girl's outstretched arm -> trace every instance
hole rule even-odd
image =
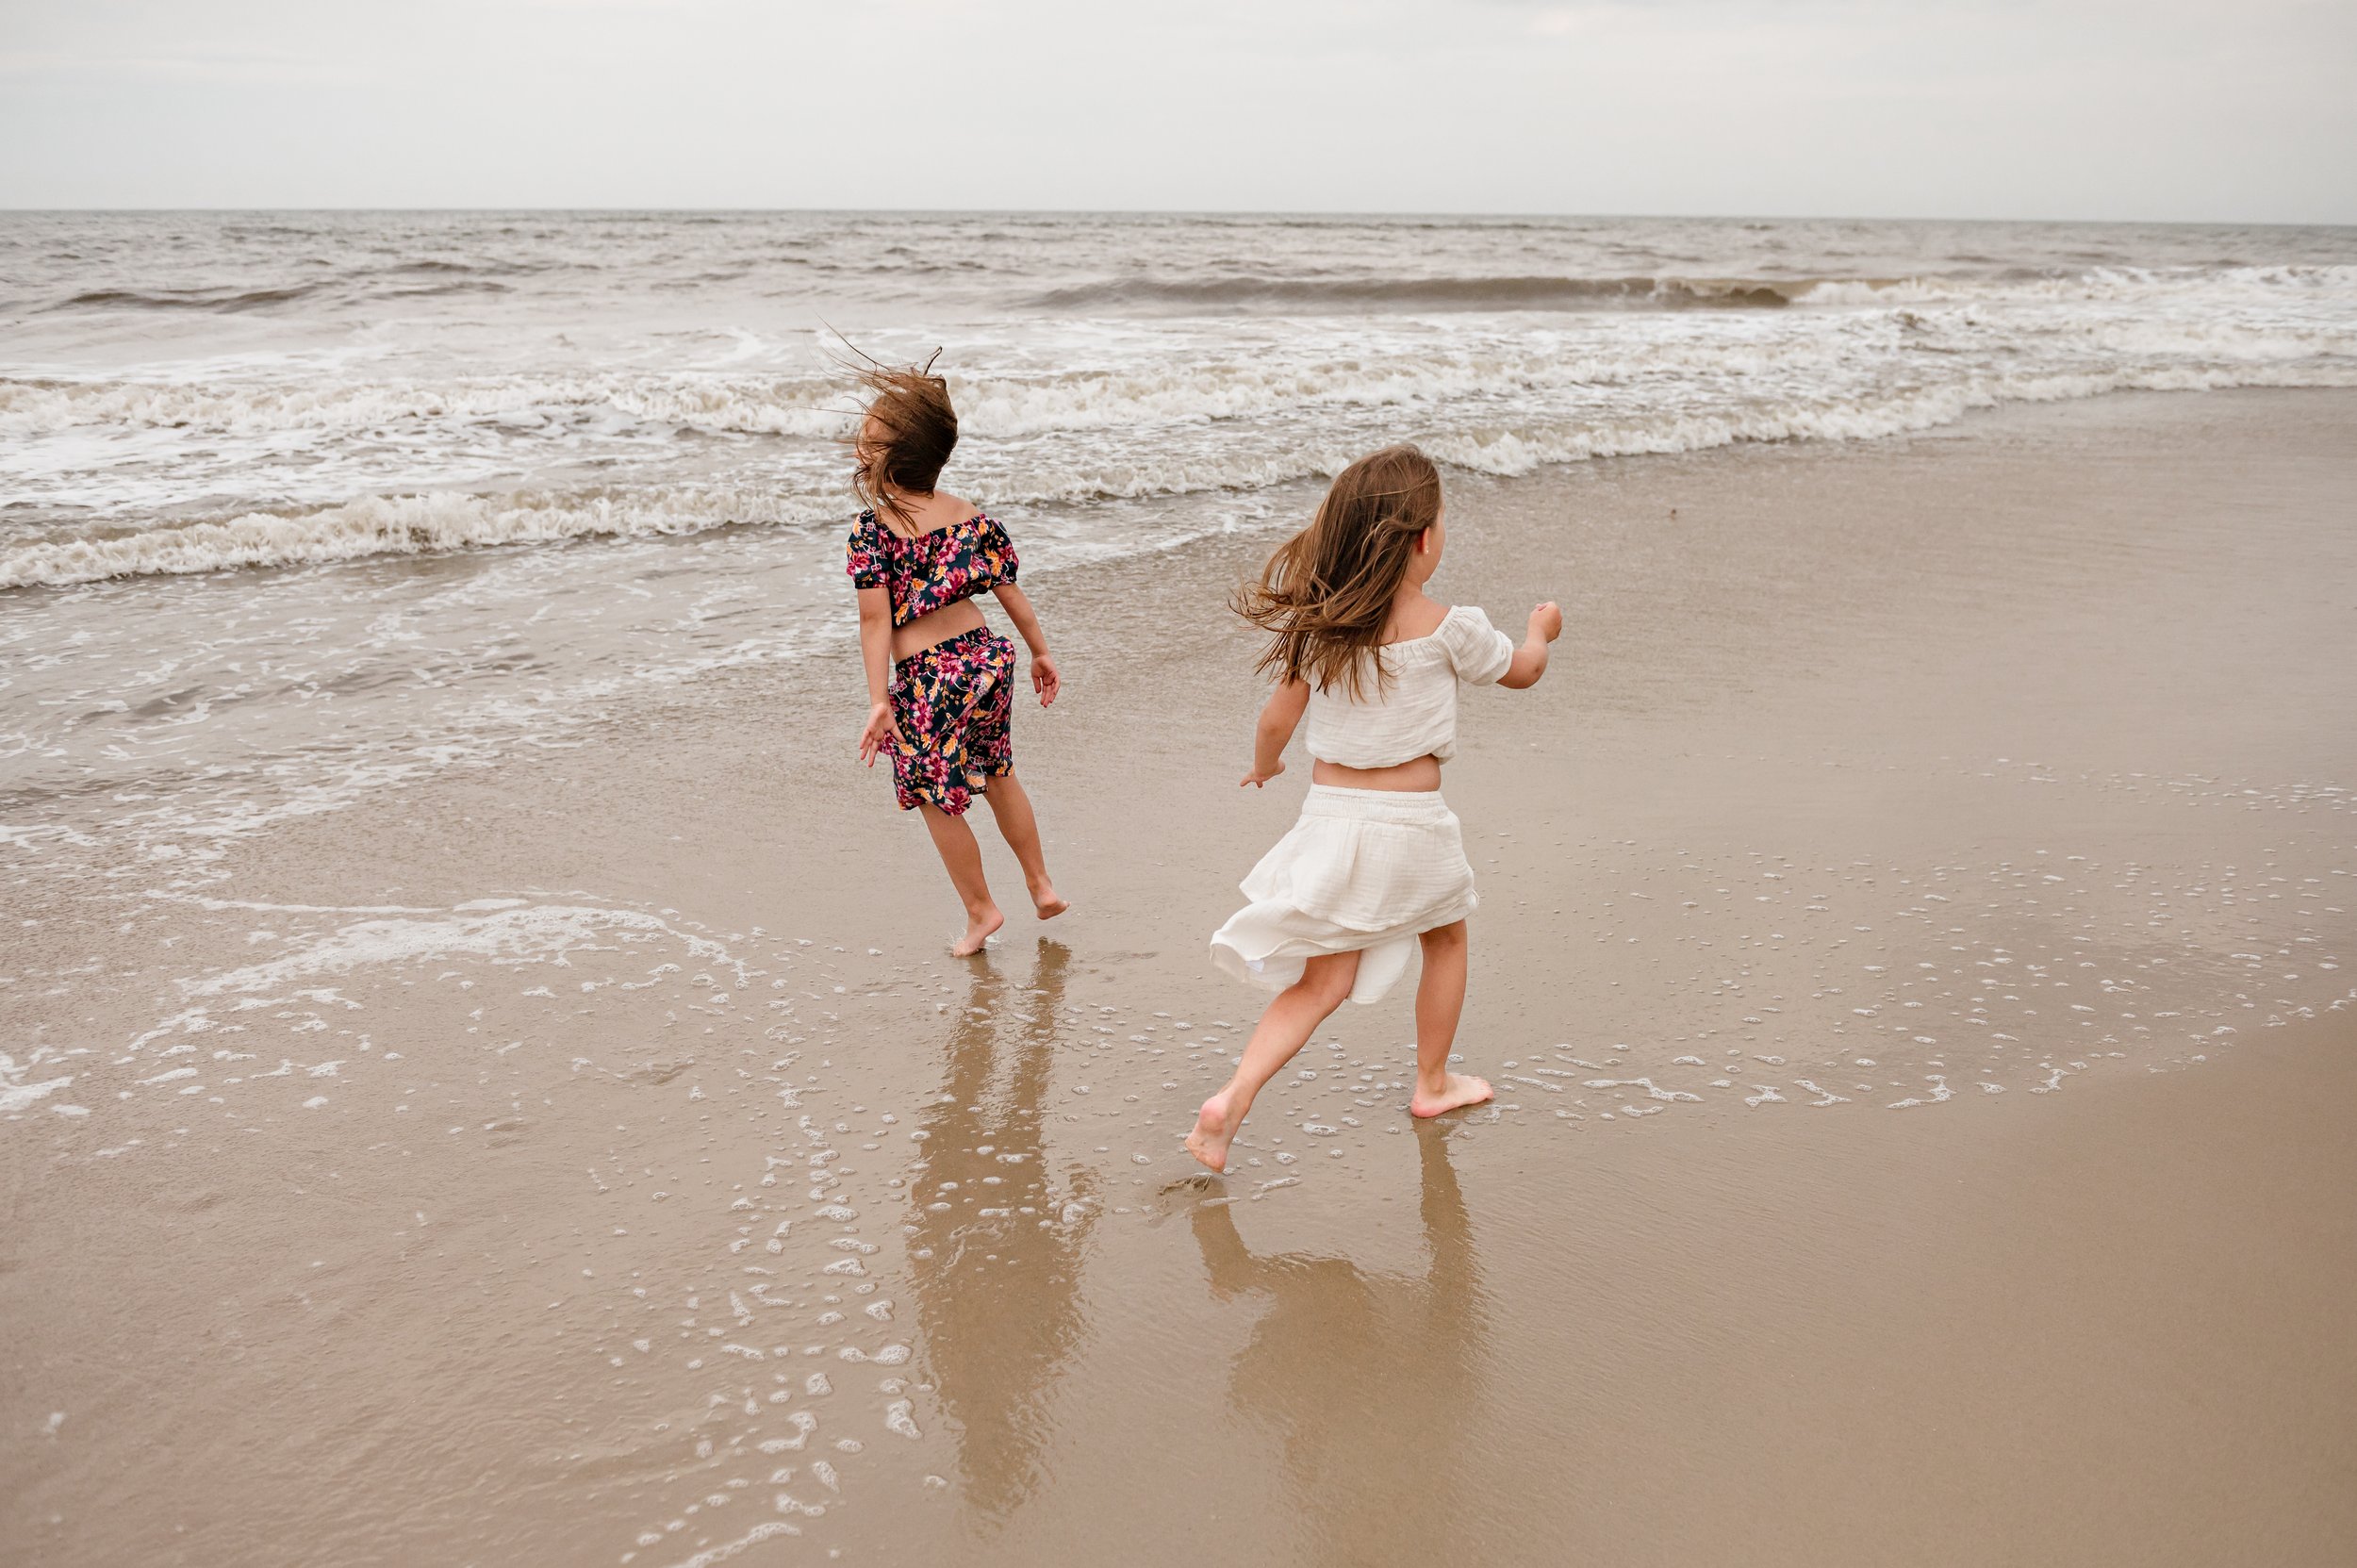
[[[1561,612],[1555,602],[1547,601],[1531,611],[1525,641],[1515,652],[1507,672],[1499,680],[1499,685],[1513,689],[1523,689],[1536,685],[1544,673],[1549,662],[1549,644],[1559,636],[1562,627]]]
[[[1258,787],[1284,771],[1282,755],[1305,711],[1310,689],[1306,682],[1297,678],[1280,682],[1263,706],[1256,727],[1255,756],[1252,770],[1239,784]]]
[[[900,740],[892,714],[888,688],[893,625],[888,588],[880,586],[857,590],[862,652],[871,705],[870,713],[858,743],[861,761],[871,767],[879,751],[899,746]]]
[[[1052,703],[1060,689],[1060,674],[1050,654],[1035,611],[1028,597],[1017,585],[1000,584],[992,590],[1032,654],[1030,671],[1035,690],[1043,706]]]

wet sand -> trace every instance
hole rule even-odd
[[[1291,817],[1306,768],[1248,795],[1249,642],[1214,609],[1264,535],[1053,574],[1031,585],[1066,664],[1067,701],[1018,714],[1017,752],[1077,908],[1045,928],[1018,912],[982,961],[943,954],[955,919],[922,834],[849,758],[861,705],[851,659],[734,672],[635,711],[593,738],[257,835],[197,876],[138,864],[68,889],[25,881],[0,1014],[24,1061],[0,1132],[9,1220],[0,1246],[0,1543],[25,1562],[1181,1562],[1555,1561],[2319,1563],[2357,1556],[2357,1176],[2352,797],[2357,782],[2357,396],[2252,391],[2019,408],[1911,439],[1591,463],[1511,482],[1454,479],[1443,592],[1508,618],[1543,594],[1567,610],[1554,673],[1530,694],[1477,693],[1447,786],[1484,886],[1462,1049],[1500,1103],[1433,1128],[1409,1125],[1408,999],[1342,1014],[1256,1108],[1226,1181],[1194,1177],[1178,1142],[1259,1011],[1203,954],[1244,869]]]

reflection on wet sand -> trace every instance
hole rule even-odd
[[[1487,1304],[1463,1199],[1446,1150],[1449,1131],[1427,1122],[1417,1127],[1422,1170],[1421,1213],[1429,1261],[1422,1276],[1365,1273],[1346,1258],[1294,1253],[1256,1256],[1241,1239],[1229,1203],[1197,1208],[1193,1222],[1214,1296],[1263,1294],[1269,1305],[1231,1371],[1235,1405],[1274,1426],[1281,1437],[1287,1494],[1309,1531],[1303,1552],[1312,1560],[1341,1564],[1446,1561],[1467,1468],[1476,1371],[1486,1358]]]
[[[991,954],[978,955],[967,1002],[948,1041],[945,1092],[921,1118],[910,1266],[927,1361],[942,1409],[954,1420],[965,1503],[981,1520],[1000,1522],[1026,1499],[1037,1481],[1049,1420],[1043,1407],[1049,1378],[1081,1333],[1079,1284],[1082,1252],[1098,1211],[1087,1173],[1070,1172],[1059,1190],[1044,1165],[1040,1106],[1046,1102],[1070,950],[1043,939],[1029,985],[1015,987],[997,970]]]

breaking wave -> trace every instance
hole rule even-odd
[[[479,494],[452,492],[362,499],[323,508],[156,527],[113,537],[43,541],[0,553],[0,588],[67,586],[118,577],[201,573],[233,568],[315,565],[379,556],[592,538],[684,536],[730,526],[836,526],[846,507],[837,488],[816,494],[739,487]],[[2005,404],[2079,399],[2129,390],[2202,390],[2239,387],[2357,387],[2357,364],[2257,358],[2243,364],[1981,376],[1866,399],[1802,396],[1729,410],[1504,421],[1494,426],[1428,437],[1424,443],[1436,458],[1459,468],[1500,476],[1523,475],[1543,465],[1605,457],[1688,453],[1750,442],[1868,439],[1925,430]],[[1354,454],[1347,439],[1305,445],[1209,444],[1153,459],[1091,462],[1086,455],[1045,455],[991,487],[992,504],[1009,506],[1253,489],[1337,472]]]
[[[1816,280],[1717,279],[1638,276],[1604,278],[1518,276],[1305,278],[1297,276],[1257,275],[1207,278],[1122,278],[1063,287],[1037,295],[1033,304],[1050,309],[1120,308],[1125,306],[1483,310],[1556,310],[1617,306],[1664,308],[1779,308],[1793,304],[1816,287]]]
[[[301,301],[318,292],[314,286],[247,289],[207,289],[149,291],[124,289],[95,289],[77,293],[45,308],[52,310],[94,309],[133,309],[235,313],[270,308]]]
[[[1788,306],[2015,300],[2117,300],[2146,292],[2199,288],[2320,289],[2357,299],[2357,268],[2327,265],[2208,269],[2102,268],[2093,270],[1875,277],[1843,276],[1771,277],[1480,275],[1413,277],[1244,274],[1202,277],[1155,276],[1112,277],[1057,288],[1032,296],[1033,305],[1051,310],[1186,309],[1519,311],[1606,309],[1781,309]]]
[[[813,521],[841,514],[841,506],[802,508],[800,517],[778,496],[729,492],[659,491],[651,493],[484,495],[456,493],[363,498],[336,506],[288,514],[255,512],[230,519],[160,527],[107,538],[46,541],[0,553],[0,587],[69,585],[126,576],[194,574],[234,568],[311,565],[465,549],[560,541],[589,536],[652,536],[696,533],[744,522]]]

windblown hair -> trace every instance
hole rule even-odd
[[[1403,444],[1386,448],[1350,464],[1332,483],[1310,525],[1275,551],[1258,582],[1242,586],[1230,602],[1236,613],[1273,635],[1255,668],[1285,681],[1303,679],[1323,692],[1341,683],[1354,699],[1363,696],[1366,670],[1372,665],[1377,692],[1389,683],[1377,648],[1419,536],[1441,518],[1442,489],[1437,467],[1417,447]]]
[[[865,506],[904,525],[913,521],[901,496],[931,494],[958,439],[958,423],[946,379],[931,372],[939,349],[920,366],[891,367],[862,355],[852,367],[858,386],[869,395],[859,435],[853,437],[855,490]],[[869,442],[865,435],[870,421],[883,432],[881,440]]]

